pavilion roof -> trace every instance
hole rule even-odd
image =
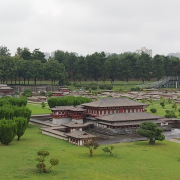
[[[96,117],[96,119],[106,121],[113,122],[117,121],[115,122],[120,121],[128,121],[143,120],[153,120],[162,119],[162,116],[159,116],[151,114],[144,112],[137,112],[135,113],[120,113],[109,115],[104,116]]]
[[[66,133],[67,136],[72,137],[79,139],[84,139],[97,137],[91,134],[86,133],[88,132],[76,130],[70,133]]]
[[[88,125],[80,124],[79,124],[75,122],[71,121],[72,122],[62,124],[62,126],[71,127],[84,127]]]
[[[57,106],[53,108],[50,108],[50,110],[69,110],[74,108],[74,106]]]
[[[106,98],[108,99],[103,99],[96,101],[88,103],[81,104],[83,105],[81,106],[94,107],[117,107],[132,106],[146,106],[149,104],[142,103],[132,100],[128,98]]]

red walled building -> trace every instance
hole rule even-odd
[[[82,105],[86,110],[87,108],[87,115],[95,117],[112,114],[119,113],[128,113],[141,112],[145,112],[145,108],[149,105],[148,104],[142,103],[128,99],[129,98],[113,98],[115,99],[107,98],[109,99],[104,99],[97,101],[92,102],[83,104]]]

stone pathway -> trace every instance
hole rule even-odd
[[[180,140],[176,139],[169,139],[169,141],[176,142],[176,143],[180,143]]]

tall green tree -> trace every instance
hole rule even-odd
[[[12,56],[11,55],[9,51],[11,51],[5,46],[0,46],[0,56],[6,56],[4,57],[8,56]]]

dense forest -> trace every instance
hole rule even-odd
[[[7,47],[0,48],[0,77],[1,83],[6,83],[7,79],[8,80],[14,81],[15,84],[20,84],[23,78],[23,84],[29,84],[29,80],[34,80],[35,84],[37,80],[51,80],[53,85],[56,81],[64,83],[67,81],[78,81],[87,80],[104,81],[110,79],[112,83],[116,80],[120,80],[127,81],[131,78],[144,81],[154,78],[160,79],[165,76],[178,76],[180,73],[180,60],[179,58],[160,55],[156,55],[152,58],[147,54],[144,53],[140,55],[135,53],[130,53],[114,54],[107,57],[104,52],[96,52],[93,54],[85,56],[76,57],[73,53],[65,52],[58,50],[55,53],[54,58],[51,58],[47,61],[43,52],[36,48],[33,52],[30,52],[28,48],[17,48],[15,56],[11,56]]]

